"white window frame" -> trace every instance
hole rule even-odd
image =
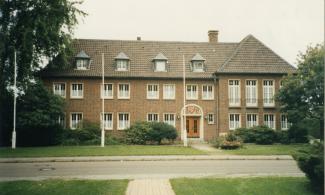
[[[147,113],[147,122],[159,122],[159,113]],[[149,120],[150,117],[148,116],[151,115],[152,115],[152,118],[154,118],[154,115],[157,115],[157,120]]]
[[[65,82],[53,82],[53,94],[61,96],[62,98],[66,98],[66,94],[67,86]],[[56,85],[60,85],[60,90],[58,91],[62,91],[62,85],[64,85],[64,93],[63,94],[59,93],[56,93],[55,85],[56,87]]]
[[[171,125],[175,127],[176,127],[176,114],[174,113],[163,113],[163,119],[164,123],[170,124]],[[167,122],[170,121],[170,116],[173,115],[174,119],[173,123],[169,122]],[[168,121],[166,119],[165,121],[165,115],[169,115],[168,118]]]
[[[129,69],[129,60],[125,59],[116,59],[116,71],[128,71]],[[127,66],[124,68],[119,67],[120,64],[118,64],[123,62],[124,63],[125,61],[125,64],[122,64]]]
[[[263,103],[264,107],[274,107],[275,105],[274,99],[275,91],[275,80],[270,79],[267,79],[263,80]],[[264,85],[265,80],[266,81],[272,81],[273,84],[272,87],[273,88],[271,92],[270,88],[270,85]],[[273,95],[270,99],[269,95],[270,97],[270,91]],[[266,97],[266,95],[267,93],[268,94],[267,96],[269,97]]]
[[[167,72],[167,61],[165,60],[155,60],[154,63],[155,63],[154,72]],[[158,70],[157,68],[160,63],[163,63],[164,65],[164,70]]]
[[[228,119],[229,125],[229,130],[234,130],[241,127],[241,114],[239,113],[229,113]],[[234,115],[234,121],[232,126],[231,115]],[[237,124],[235,116],[238,115],[239,119],[238,121],[238,125],[235,124]]]
[[[105,115],[111,114],[111,119],[112,117],[111,123],[111,127],[107,127],[106,124],[104,124],[103,123],[102,118],[103,120],[102,115],[103,114],[101,111],[100,116],[101,125],[104,125],[104,131],[105,130],[113,130],[114,122],[114,113],[112,112],[104,112],[104,116]],[[104,119],[105,123],[106,123],[105,118]]]
[[[163,84],[163,99],[166,100],[174,100],[176,96],[176,85],[174,84]],[[171,95],[169,93],[165,94],[167,93],[166,92],[165,90],[167,86],[173,86],[174,89],[173,92],[172,96],[173,94],[172,98],[171,96],[168,96],[166,95],[169,94],[167,95]]]
[[[204,68],[205,64],[204,61],[192,61],[192,68],[193,72],[205,72]],[[199,67],[196,65],[200,64],[203,66],[201,68],[197,68]]]
[[[246,106],[249,107],[257,107],[258,105],[258,80],[254,79],[249,79],[245,80],[245,88],[246,102]],[[247,82],[252,82],[250,81],[255,81],[255,85],[247,85]],[[254,90],[255,92],[255,98],[254,95]]]
[[[291,123],[288,122],[288,118],[287,114],[282,114],[280,115],[281,119],[280,117],[280,122],[281,130],[287,130],[290,128],[291,124]],[[284,122],[283,120],[283,115],[285,118]]]
[[[70,98],[73,99],[82,99],[84,96],[84,84],[83,83],[71,83],[70,86]],[[80,96],[73,96],[73,85],[76,85],[74,84],[80,85],[81,84],[82,85],[82,89],[81,92],[82,90],[82,95]],[[78,90],[79,92],[79,89]]]
[[[270,128],[274,130],[276,129],[276,115],[273,113],[265,113],[263,116],[263,124]],[[270,119],[271,114],[273,117],[273,123],[272,125]],[[265,120],[265,116],[267,115],[269,116],[269,120],[267,121]],[[272,126],[273,125],[273,128]]]
[[[130,113],[128,112],[118,112],[117,115],[117,130],[124,130],[130,127]],[[120,120],[119,115],[121,114],[125,114],[123,115],[128,114],[128,120],[126,126],[122,127],[120,125]]]
[[[213,113],[208,113],[207,116],[207,120],[209,125],[214,124],[215,124],[215,114]],[[212,118],[209,117],[212,116]],[[213,121],[210,120],[211,118],[212,120]]]
[[[214,85],[212,84],[203,84],[202,87],[202,100],[214,100]],[[209,94],[208,87],[211,86],[212,88],[211,96],[210,97],[208,96],[203,95],[206,94],[204,93]],[[208,88],[207,89],[207,92],[204,92],[204,87]]]
[[[104,83],[104,87],[106,85],[111,85],[112,87],[112,95],[110,96],[104,96],[104,91],[105,91],[102,82],[100,85],[101,99],[104,99],[102,98],[107,99],[113,99],[114,95],[114,84],[112,83]]]
[[[256,126],[260,125],[259,124],[259,117],[258,113],[247,113],[246,116],[246,128],[250,128]],[[249,119],[248,121],[249,115],[255,115],[256,117],[256,122],[255,125],[252,119],[250,123]]]
[[[151,84],[147,84],[147,99],[159,99],[159,84],[153,84],[149,83]],[[149,86],[153,86],[151,87],[156,86],[157,86],[157,90],[155,94],[154,93],[155,96],[150,96]],[[151,94],[153,95],[153,93]]]
[[[82,122],[84,117],[83,118],[83,113],[81,112],[70,112],[70,129],[72,129],[73,130],[79,128],[77,127],[73,127],[72,119],[72,115],[75,114],[81,114],[81,120],[80,120],[77,122],[75,123],[77,124],[81,122]]]
[[[118,99],[130,99],[131,90],[131,86],[130,83],[118,83],[117,87],[118,95]],[[129,86],[128,90],[129,88],[128,92],[128,96],[127,97],[121,96],[120,91],[120,85],[128,85]]]
[[[227,84],[228,86],[228,95],[229,107],[237,107],[241,106],[241,83],[240,79],[229,79]],[[232,82],[238,81],[238,85],[230,85],[230,81],[234,81]],[[238,90],[238,97],[236,97],[236,90]],[[234,101],[231,101],[232,100]]]
[[[198,100],[198,95],[199,91],[198,86],[197,84],[186,84],[186,99],[189,100]],[[191,91],[189,93],[187,90],[189,86],[191,87]],[[196,88],[196,93],[193,92],[193,87],[195,86]],[[190,96],[188,95],[191,94]]]
[[[90,60],[88,59],[83,58],[79,58],[77,59],[76,60],[76,70],[89,70]],[[79,66],[82,64],[84,66]],[[78,63],[81,62],[83,63]]]

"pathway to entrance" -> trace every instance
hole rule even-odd
[[[168,179],[137,179],[129,182],[128,187],[126,193],[126,195],[175,195],[174,191],[173,191],[170,183]]]
[[[194,143],[189,145],[193,148],[207,152],[221,153],[222,152],[218,149],[209,144],[203,143]]]

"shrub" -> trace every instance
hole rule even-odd
[[[151,129],[149,132],[148,136],[148,140],[150,141],[154,141],[160,144],[163,139],[171,140],[175,140],[177,137],[177,133],[176,128],[168,124],[161,122],[152,122],[150,125]]]
[[[125,130],[126,142],[126,143],[131,144],[146,144],[146,143],[149,139],[149,130],[150,132],[152,127],[151,127],[149,122],[136,122],[127,129]]]
[[[96,145],[100,143],[100,128],[98,124],[92,123],[85,121],[82,126],[82,128],[72,130],[70,129],[64,129],[61,137],[61,144],[64,145]]]
[[[212,143],[214,147],[219,148],[220,148],[222,144],[225,140],[225,136],[220,136],[216,138]]]
[[[106,135],[105,140],[105,145],[116,145],[123,144],[123,138],[119,138],[108,135]]]
[[[241,141],[240,141],[239,137],[236,136],[234,132],[229,132],[231,133],[228,133],[225,137],[224,141],[220,144],[220,148],[223,149],[237,149],[241,147],[242,145]]]
[[[269,144],[273,144],[276,140],[277,139],[276,132],[272,129],[266,126],[257,126],[252,128],[252,132],[253,130],[255,134],[255,143],[258,144],[262,144],[264,145]]]
[[[304,149],[298,151],[294,156],[295,159],[298,163],[299,168],[304,172],[309,179],[313,185],[321,190],[324,190],[324,146],[323,148],[324,142],[320,142],[316,141],[314,143]]]
[[[254,131],[250,128],[239,128],[235,130],[235,135],[241,138],[241,140],[245,143],[253,143],[255,142],[255,138],[256,136]]]
[[[299,125],[293,125],[289,128],[288,133],[288,134],[290,141],[290,142],[297,143],[307,143],[308,141],[308,133],[307,129],[302,127]]]
[[[284,131],[280,130],[281,131],[276,131],[276,135],[277,139],[276,137],[277,142],[281,143],[282,144],[290,144],[290,140],[289,136],[288,131]]]

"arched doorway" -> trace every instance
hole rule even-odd
[[[203,111],[201,107],[195,104],[188,104],[182,108],[181,113],[181,138],[183,141],[185,132],[184,131],[183,132],[185,123],[186,121],[186,126],[185,126],[187,134],[187,138],[192,139],[199,139],[203,140],[204,134],[204,128]],[[185,110],[185,116],[184,113],[184,108]]]

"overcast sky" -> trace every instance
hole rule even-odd
[[[81,20],[75,31],[75,38],[110,39],[135,40],[137,36],[141,36],[142,40],[177,41],[184,41],[203,42],[208,40],[207,30],[219,30],[219,42],[238,42],[249,34],[253,35],[290,63],[296,65],[296,58],[299,51],[305,51],[307,44],[323,43],[324,37],[324,7],[323,0],[158,0],[85,0],[79,8],[89,14]]]

